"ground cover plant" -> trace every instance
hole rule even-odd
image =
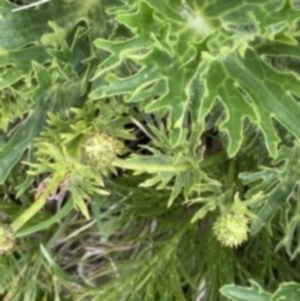
[[[300,300],[299,228],[300,214],[299,198],[300,158],[300,0],[179,0],[1,0],[0,8],[0,299],[7,301],[98,301],[137,301],[141,300],[182,301],[259,301]]]

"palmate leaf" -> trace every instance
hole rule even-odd
[[[32,140],[42,131],[48,111],[58,113],[67,112],[69,107],[77,103],[85,89],[89,70],[88,64],[83,65],[81,61],[91,56],[91,49],[87,39],[85,43],[86,47],[82,47],[84,40],[89,38],[87,29],[95,20],[93,19],[103,13],[102,3],[61,0],[57,1],[50,1],[35,9],[27,9],[13,12],[14,5],[6,0],[0,2],[0,27],[1,37],[0,60],[0,89],[9,88],[15,93],[12,101],[16,107],[19,101],[23,103],[19,106],[25,109],[21,115],[10,111],[11,116],[4,116],[15,123],[16,119],[25,116],[24,120],[18,120],[18,127],[7,143],[1,146],[0,153],[1,170],[0,175],[0,183],[4,182],[10,171],[17,163],[26,149],[32,144]],[[74,29],[80,21],[85,21],[86,29],[78,28]],[[94,28],[94,32],[101,33],[106,26]],[[0,104],[1,116],[7,112],[4,105]],[[73,36],[69,36],[73,29]]]
[[[186,199],[193,192],[203,190],[203,186],[207,187],[205,192],[219,192],[221,184],[218,182],[208,177],[206,173],[200,169],[207,167],[211,164],[212,158],[215,159],[222,158],[222,154],[218,154],[209,158],[211,159],[201,161],[200,163],[191,161],[186,157],[179,158],[176,160],[170,156],[164,155],[157,152],[151,156],[133,156],[125,160],[120,160],[115,162],[114,165],[125,169],[134,170],[136,174],[146,173],[155,175],[143,182],[140,186],[144,187],[148,187],[156,185],[158,189],[166,189],[167,187],[172,190],[168,202],[168,207],[172,205],[174,201],[180,194],[182,190]]]
[[[277,146],[280,140],[273,125],[275,119],[297,137],[300,137],[300,122],[299,118],[300,108],[292,95],[300,95],[300,79],[295,74],[280,72],[266,63],[265,55],[272,55],[273,43],[284,51],[285,46],[289,45],[289,52],[299,57],[300,49],[296,38],[299,33],[295,25],[300,13],[294,2],[281,0],[247,1],[232,0],[225,2],[221,0],[207,1],[173,1],[141,0],[108,11],[116,15],[116,20],[132,32],[132,37],[120,40],[109,40],[99,39],[94,42],[96,46],[111,53],[100,65],[94,77],[105,76],[108,85],[104,86],[95,85],[90,97],[97,99],[115,95],[123,95],[126,102],[140,102],[146,112],[163,111],[169,112],[170,141],[174,147],[181,141],[188,112],[198,117],[192,121],[200,125],[203,131],[205,118],[212,110],[216,101],[220,101],[226,112],[226,120],[220,125],[220,129],[226,132],[229,138],[228,153],[231,157],[237,153],[243,141],[243,121],[247,117],[262,131],[268,151],[272,157],[277,157]],[[116,68],[127,62],[135,62],[137,70],[131,74],[121,77],[115,73]],[[194,99],[193,82],[200,79],[205,91],[198,99]]]
[[[198,169],[194,168],[190,162],[185,162],[184,159],[175,163],[171,156],[159,154],[151,156],[135,156],[124,161],[119,161],[115,163],[116,166],[128,169],[135,170],[137,174],[145,172],[156,175],[148,179],[140,185],[144,187],[149,187],[158,184],[158,189],[166,189],[167,185],[172,186],[172,192],[168,201],[168,206],[171,206],[173,202],[178,196],[183,188],[184,190],[186,198],[192,190],[195,189],[194,184],[196,182],[200,182],[206,175]],[[170,185],[170,184],[174,179],[174,184]]]
[[[290,256],[295,256],[300,250],[300,241],[297,241],[296,249],[293,254],[292,248],[294,236],[299,222],[299,209],[295,200],[296,197],[298,203],[298,198],[297,194],[300,175],[300,166],[299,161],[300,143],[296,141],[294,147],[288,147],[284,146],[280,148],[278,157],[272,164],[273,167],[263,167],[261,171],[255,172],[245,172],[240,174],[240,177],[246,185],[251,185],[254,183],[251,189],[247,192],[246,197],[251,197],[260,191],[263,193],[260,201],[261,207],[258,212],[258,218],[253,221],[251,228],[252,234],[256,234],[262,227],[267,226],[271,231],[271,221],[278,210],[282,210],[282,216],[285,216],[282,220],[282,225],[285,231],[285,235],[278,247],[285,246],[286,249]]]
[[[12,13],[12,9],[16,7],[7,1],[2,1],[0,5],[0,13],[1,17],[0,24],[1,40],[0,65],[4,70],[0,77],[0,88],[12,85],[24,77],[28,77],[32,68],[32,61],[44,64],[50,61],[50,57],[47,52],[47,50],[40,41],[43,35],[52,31],[48,23],[54,19],[62,25],[66,26],[65,35],[78,21],[78,17],[75,10],[72,17],[72,7],[63,1],[58,1],[55,5],[51,2],[43,6],[43,9],[30,9]]]
[[[258,284],[253,281],[251,281],[251,287],[243,287],[232,285],[227,285],[222,287],[220,291],[222,295],[226,296],[229,300],[238,301],[271,301],[271,294],[264,291]]]
[[[298,300],[300,297],[300,284],[298,283],[293,282],[289,282],[287,283],[282,283],[273,295],[271,301],[275,301],[286,300]]]
[[[227,56],[224,53],[225,58],[215,59],[210,64],[209,71],[203,76],[206,80],[207,92],[201,104],[201,120],[210,110],[215,100],[219,97],[227,110],[227,118],[225,122],[221,124],[221,129],[226,131],[230,138],[229,147],[228,151],[230,155],[235,155],[239,148],[242,141],[243,120],[246,116],[261,129],[264,135],[269,153],[276,158],[277,154],[277,146],[280,140],[273,125],[272,119],[276,119],[296,136],[300,138],[300,131],[298,114],[300,107],[294,100],[290,93],[300,95],[299,80],[294,74],[284,74],[277,72],[264,64],[254,51],[247,50],[242,59],[236,54]],[[248,101],[246,98],[238,88],[242,89],[249,97]],[[216,80],[221,84],[216,87]]]
[[[250,281],[251,283],[251,287],[244,287],[232,285],[226,285],[221,288],[221,294],[233,301],[274,301],[285,300],[294,301],[299,300],[300,296],[300,283],[291,282],[281,283],[276,291],[272,294],[265,291],[254,281]]]
[[[13,84],[24,78],[30,77],[33,61],[43,65],[52,61],[52,56],[63,52],[61,45],[70,32],[81,22],[85,22],[86,26],[90,27],[99,16],[103,16],[103,2],[99,3],[95,1],[60,0],[56,1],[50,1],[35,9],[26,9],[14,12],[12,11],[16,6],[6,0],[0,3],[0,28],[1,36],[0,59],[0,88],[4,88]],[[70,60],[73,55],[77,55],[77,64],[79,59],[87,59],[90,55],[84,57],[72,47],[72,52],[64,53],[64,57],[60,54],[61,61]],[[102,25],[93,27],[93,34],[98,34],[104,33],[108,25]]]
[[[18,128],[14,133],[10,139],[0,150],[0,162],[1,166],[0,175],[0,183],[3,183],[11,170],[19,160],[24,152],[31,144],[33,139],[38,135],[42,128],[45,122],[46,118],[47,111],[51,108],[51,104],[49,101],[50,94],[43,90],[46,89],[50,86],[51,82],[50,77],[45,69],[35,63],[34,66],[37,78],[40,84],[40,87],[34,91],[34,95],[36,98],[36,104],[28,114],[27,118],[23,120]]]

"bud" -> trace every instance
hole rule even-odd
[[[109,167],[117,157],[119,155],[123,152],[124,146],[121,142],[114,138],[104,133],[96,133],[88,138],[85,142],[83,146],[83,150],[85,159],[88,164],[104,169]]]
[[[8,252],[13,248],[15,240],[14,232],[12,228],[9,225],[0,223],[0,255],[4,254]]]
[[[244,213],[231,211],[226,213],[221,214],[213,224],[213,230],[214,234],[219,242],[223,245],[227,247],[237,247],[248,239],[249,225],[249,219]]]

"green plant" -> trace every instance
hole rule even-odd
[[[296,300],[300,297],[299,290],[299,283],[282,283],[273,295],[269,293],[264,291],[258,284],[251,280],[251,288],[247,288],[237,287],[230,285],[224,286],[221,291],[222,294],[230,298],[230,300],[242,301],[244,300],[248,301],[255,300],[264,301],[273,300],[271,301],[280,300]]]
[[[299,234],[300,104],[300,2],[296,0],[101,0],[71,0],[27,1],[3,0],[0,4],[1,47],[0,52],[0,226],[0,270],[9,271],[0,280],[0,294],[3,300],[102,300],[106,301],[125,300],[198,300],[278,300],[284,297],[296,301],[300,277],[297,259],[300,248]],[[32,280],[26,284],[21,274]],[[246,287],[251,279],[255,280],[250,288]]]

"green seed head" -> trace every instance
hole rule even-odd
[[[124,147],[122,143],[114,138],[104,133],[96,133],[88,138],[84,143],[83,148],[84,156],[88,164],[99,167],[104,169],[110,166],[117,157],[119,155],[123,152]]]
[[[15,241],[15,237],[13,229],[9,226],[10,225],[0,223],[0,255],[2,255],[8,252],[13,248]]]
[[[248,239],[249,225],[248,227],[249,222],[249,218],[243,214],[232,211],[227,213],[221,214],[213,224],[213,230],[214,234],[218,240],[221,244],[227,247],[237,247]]]

